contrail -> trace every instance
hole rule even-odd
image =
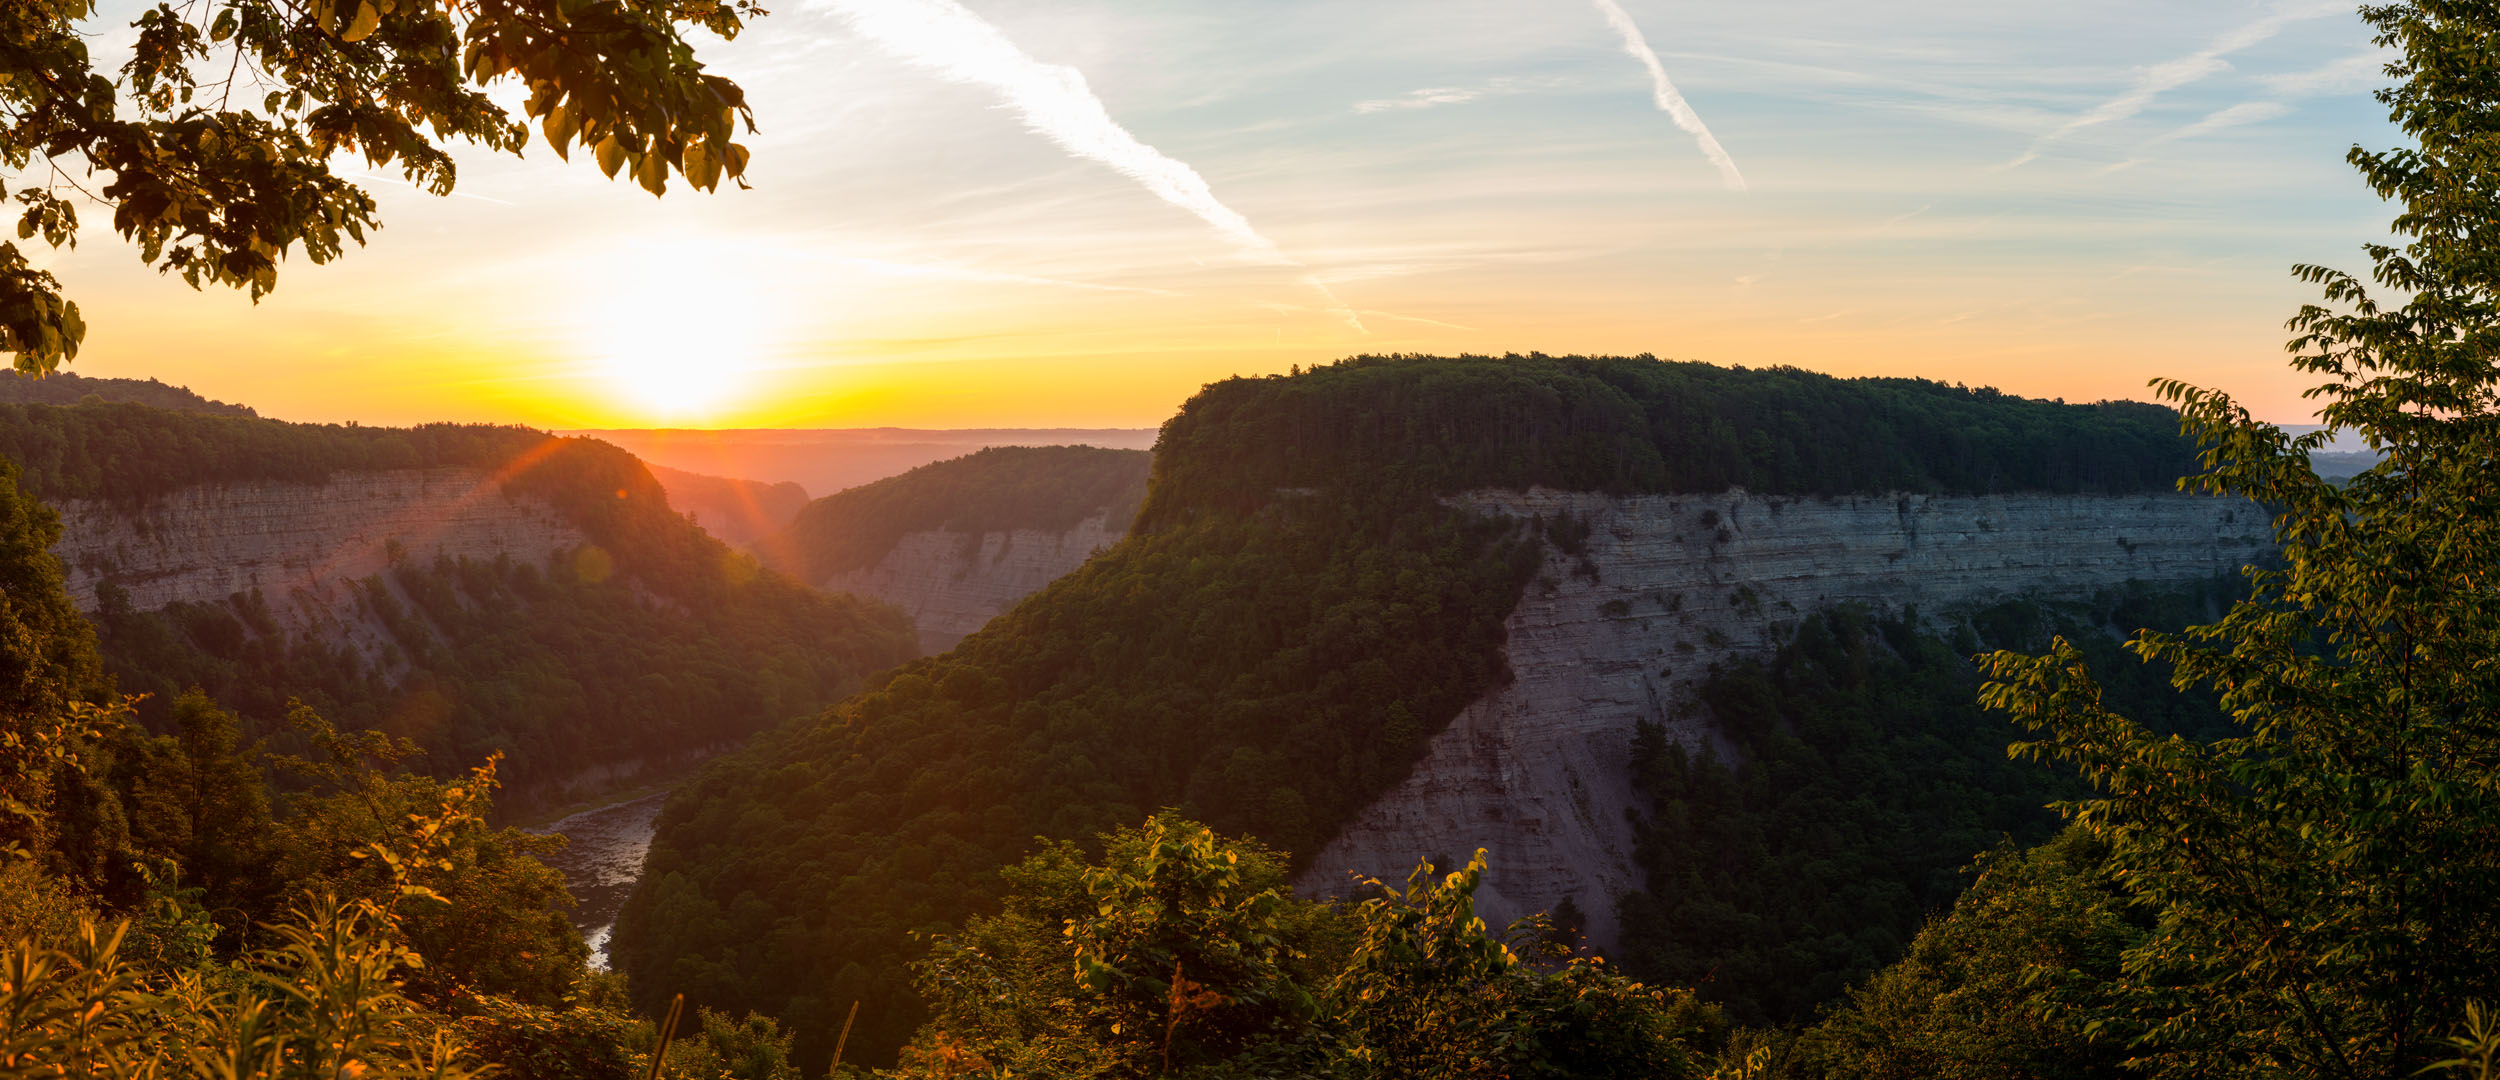
[[[2049,147],[2083,129],[2135,116],[2163,92],[2196,82],[2231,66],[2222,57],[2268,40],[2294,22],[2350,12],[2352,6],[2339,0],[2287,8],[2223,34],[2202,50],[2144,69],[2133,85],[2124,93],[2040,136],[2022,153],[1998,168],[2016,168],[2037,159]]]
[[[1642,64],[1651,78],[1655,105],[1668,114],[1679,128],[1695,138],[1702,152],[1718,170],[1726,186],[1733,190],[1747,190],[1747,184],[1733,160],[1671,82],[1660,59],[1632,18],[1616,0],[1592,0],[1602,15],[1622,39],[1624,51]]]
[[[985,87],[999,94],[1032,131],[1075,155],[1105,165],[1214,227],[1251,258],[1271,264],[1302,267],[1217,197],[1198,171],[1140,141],[1115,121],[1075,67],[1042,63],[1027,54],[996,28],[954,0],[819,0],[863,36],[885,50],[948,81]],[[1338,316],[1361,330],[1359,318],[1316,278],[1306,275],[1306,283],[1327,297]]]

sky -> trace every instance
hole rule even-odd
[[[534,144],[524,158],[463,151],[458,193],[442,199],[375,176],[386,229],[331,266],[293,259],[263,302],[155,276],[92,210],[76,251],[46,258],[92,326],[75,372],[160,379],[294,421],[509,421],[549,427],[1154,427],[1206,382],[1367,353],[1599,353],[1934,379],[2070,400],[2148,398],[2147,379],[2170,376],[2229,391],[2265,419],[2305,421],[2304,380],[2285,366],[2283,321],[2314,294],[2288,268],[2317,261],[2359,270],[2391,214],[2342,160],[2350,147],[2397,141],[2372,93],[2384,61],[2348,4],[2211,0],[2054,5],[1918,0],[1705,4],[1681,0],[783,0],[734,42],[702,41],[711,68],[744,84],[758,116],[748,191],[646,193]],[[94,28],[100,56],[122,46],[134,0],[108,0]]]

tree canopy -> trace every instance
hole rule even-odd
[[[2399,51],[2381,98],[2412,146],[2349,154],[2374,191],[2399,206],[2396,244],[2368,244],[2369,279],[2317,265],[2295,271],[2325,294],[2291,319],[2293,366],[2316,376],[2324,430],[2295,438],[2214,391],[2164,384],[2208,449],[2191,487],[2252,498],[2276,508],[2284,563],[2251,573],[2252,595],[2211,626],[2137,636],[2134,651],[2172,666],[2180,686],[2215,691],[2232,726],[2222,738],[2172,738],[2112,706],[2080,652],[2064,642],[2044,656],[1996,655],[1987,697],[2037,733],[2021,752],[2070,765],[2097,790],[2065,810],[2102,844],[2129,901],[2157,915],[2152,931],[2131,945],[2090,1018],[2104,1036],[2129,1038],[2135,1066],[2156,1077],[2374,1077],[2411,1075],[2453,1051],[2442,1039],[2500,963],[2500,708],[2500,594],[2492,575],[2500,553],[2500,185],[2500,10],[2488,2],[2424,1],[2364,8],[2380,45]],[[2340,486],[2321,481],[2309,465],[2339,431],[2357,433],[2384,457]]]
[[[23,0],[0,6],[0,188],[22,206],[16,238],[61,247],[76,243],[81,203],[110,208],[114,230],[152,267],[199,288],[212,284],[246,290],[255,301],[275,287],[280,261],[297,251],[320,265],[380,227],[375,200],[332,167],[337,155],[352,154],[373,169],[396,166],[409,184],[439,195],[453,191],[457,169],[445,143],[465,142],[518,155],[530,139],[532,121],[559,156],[579,144],[610,177],[623,172],[657,196],[675,174],[701,190],[743,176],[749,152],[732,137],[753,118],[740,87],[697,62],[685,31],[697,27],[728,38],[762,10],[750,0],[230,0],[153,6],[134,20],[135,48],[117,73],[99,70],[82,23],[96,16],[96,0]],[[0,344],[20,371],[40,374],[74,358],[87,329],[76,304],[15,242],[0,242]],[[494,100],[489,89],[509,81],[530,91],[518,118]]]

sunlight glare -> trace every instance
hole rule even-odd
[[[713,418],[747,390],[764,363],[772,315],[757,274],[730,242],[696,237],[653,238],[593,257],[603,265],[588,277],[596,284],[580,306],[579,336],[588,379],[604,385],[606,394],[631,412],[654,419],[685,421]]]

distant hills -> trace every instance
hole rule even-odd
[[[922,465],[959,457],[990,447],[1072,445],[1138,450],[1152,449],[1157,436],[1156,429],[951,429],[868,428],[864,429],[621,429],[566,432],[594,437],[626,449],[651,464],[692,473],[776,483],[793,481],[812,493],[829,494],[899,474]]]
[[[913,617],[924,652],[942,652],[1051,582],[1075,570],[1125,534],[1145,496],[1152,459],[1147,451],[1076,446],[992,447],[827,496],[800,510],[791,526],[754,546],[767,563],[828,591],[878,598],[897,605]]]
[[[774,483],[694,473],[646,463],[653,477],[662,485],[673,508],[692,515],[699,526],[721,541],[743,548],[786,527],[810,498],[807,489],[794,482]]]

